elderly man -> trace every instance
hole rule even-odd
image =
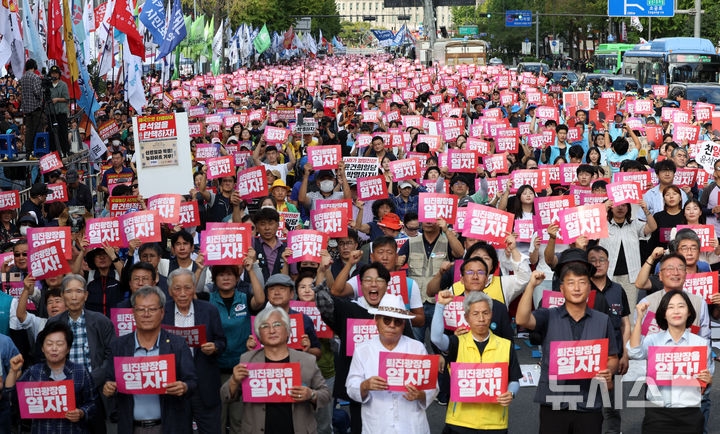
[[[382,299],[378,307],[369,309],[368,313],[373,314],[378,334],[367,341],[357,345],[345,385],[349,396],[354,400],[362,403],[363,432],[370,433],[377,432],[400,433],[431,433],[425,412],[437,392],[437,384],[433,390],[420,390],[413,384],[405,384],[406,392],[388,391],[388,382],[379,375],[379,358],[381,352],[426,355],[427,351],[422,343],[402,334],[408,320],[415,316],[407,309],[400,295],[387,294]]]
[[[168,277],[169,291],[172,299],[166,303],[163,325],[187,328],[197,326],[204,325],[206,329],[206,341],[198,348],[191,348],[198,380],[198,391],[191,396],[192,415],[200,433],[208,434],[221,432],[221,406],[219,390],[221,386],[220,373],[217,358],[223,352],[227,345],[227,341],[222,326],[218,309],[208,302],[193,298],[195,291],[195,277],[192,271],[180,268],[170,273]]]
[[[61,322],[69,325],[73,333],[73,339],[68,358],[72,362],[87,369],[91,374],[95,386],[99,389],[108,374],[112,370],[111,359],[111,346],[115,339],[115,331],[111,320],[101,313],[88,310],[84,307],[88,297],[85,278],[76,274],[69,274],[62,280],[63,298],[67,310],[48,319],[47,326],[55,322]],[[96,400],[96,414],[87,422],[92,433],[106,433],[105,420],[105,410],[101,399]],[[37,354],[40,354],[40,342],[36,342]]]
[[[519,389],[518,379],[522,377],[517,356],[514,350],[512,341],[498,336],[490,330],[495,305],[501,304],[482,291],[470,291],[469,287],[463,303],[465,321],[469,324],[469,333],[448,336],[443,333],[443,311],[445,306],[453,300],[453,293],[449,290],[441,291],[438,295],[438,301],[431,331],[431,340],[440,350],[448,352],[446,362],[473,363],[508,363],[508,390],[497,397],[497,403],[451,403],[447,410],[445,433],[462,433],[471,430],[481,430],[489,432],[507,432],[508,422],[507,407]]]
[[[290,309],[289,304],[290,300],[295,298],[295,285],[292,279],[288,276],[284,274],[275,274],[269,278],[265,284],[266,297],[271,305],[277,307],[282,308],[288,315],[301,313]],[[303,324],[305,333],[301,336],[301,343],[304,351],[314,355],[318,360],[321,355],[321,346],[317,337],[313,321],[307,314],[301,312],[303,319]],[[251,335],[248,339],[248,348],[253,350],[256,346],[255,338]],[[254,286],[260,285],[256,278],[253,282]],[[252,288],[255,292],[260,291],[260,288]]]
[[[136,331],[116,339],[112,346],[112,357],[142,357],[164,355],[173,355],[177,380],[166,385],[165,395],[149,394],[134,395],[117,392],[116,373],[113,369],[109,371],[103,389],[103,394],[108,397],[118,394],[118,434],[159,434],[192,433],[192,415],[189,395],[197,388],[197,380],[195,368],[190,351],[184,338],[170,334],[161,328],[166,300],[164,293],[157,286],[143,286],[132,295],[131,300],[136,326]]]

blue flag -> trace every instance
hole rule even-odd
[[[156,57],[156,59],[161,59],[174,50],[187,35],[184,17],[182,11],[180,0],[175,0],[173,6],[171,16],[166,31],[165,37],[160,47],[159,52]]]
[[[395,34],[390,30],[371,29],[371,31],[378,41],[378,45],[381,47],[387,47],[392,45]]]
[[[407,30],[406,29],[406,25],[403,25],[400,30],[396,33],[393,39],[392,45],[395,46],[399,46],[403,44]]]
[[[164,42],[166,30],[166,18],[162,0],[147,0],[143,6],[142,10],[139,16],[140,20],[150,32],[155,44],[160,45]]]

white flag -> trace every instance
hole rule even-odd
[[[125,43],[123,45],[123,59],[126,78],[126,88],[128,100],[131,106],[136,110],[140,116],[143,112],[143,107],[148,104],[145,95],[142,80],[142,61],[139,56],[133,55],[130,51],[129,44]]]
[[[102,139],[99,135],[94,126],[95,125],[90,124],[89,126],[91,130],[91,136],[89,145],[90,157],[90,161],[100,161],[101,157],[107,151],[107,147]]]

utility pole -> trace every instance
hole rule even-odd
[[[433,0],[423,0],[423,26],[429,38],[430,56],[430,60],[432,60],[433,54],[433,49],[436,39],[435,12],[433,4]]]
[[[540,12],[536,10],[536,20],[535,25],[536,23],[535,35],[536,41],[535,52],[535,56],[538,60],[540,59],[539,50],[539,28]]]
[[[694,0],[695,17],[694,18],[694,38],[700,38],[701,32],[701,13],[702,15],[701,6],[701,0]]]

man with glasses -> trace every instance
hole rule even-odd
[[[358,234],[356,230],[349,228],[346,237],[337,238],[339,260],[334,260],[330,268],[333,278],[336,278],[342,270],[350,261],[352,252],[358,249],[359,243]],[[349,271],[349,275],[353,275],[357,267],[357,263],[351,263]]]
[[[128,285],[129,293],[126,299],[117,304],[117,308],[131,308],[130,298],[136,291],[142,287],[150,285],[154,285],[157,279],[157,273],[154,267],[149,262],[138,262],[131,265],[129,271],[129,275],[127,285]]]
[[[403,221],[403,228],[401,233],[405,235],[409,238],[415,237],[419,235],[420,228],[420,224],[418,214],[414,212],[409,212],[404,215]]]
[[[132,295],[131,302],[137,331],[125,335],[115,340],[112,345],[111,357],[143,357],[173,354],[177,381],[167,383],[165,394],[127,394],[117,392],[116,371],[110,368],[103,387],[103,393],[107,398],[117,394],[118,434],[149,434],[172,433],[190,434],[193,432],[190,396],[197,386],[197,380],[195,368],[190,350],[184,338],[169,333],[160,327],[165,314],[164,309],[166,298],[163,292],[157,286],[144,286]]]
[[[57,322],[61,322],[69,325],[73,333],[73,340],[68,357],[71,362],[85,367],[90,373],[99,395],[101,385],[105,382],[106,377],[112,369],[110,348],[115,339],[115,331],[111,320],[101,313],[85,309],[88,294],[84,277],[76,274],[68,274],[62,281],[62,294],[67,310],[48,319],[47,325]],[[97,413],[87,422],[91,433],[106,433],[105,418],[106,413],[102,401],[99,397],[96,402]],[[40,355],[40,348],[36,348],[36,354]]]

